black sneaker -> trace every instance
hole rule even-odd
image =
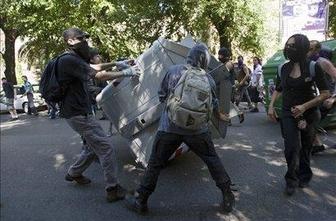
[[[148,197],[144,197],[139,194],[136,191],[135,195],[127,195],[126,200],[126,204],[127,208],[134,212],[135,212],[141,215],[144,215],[149,212],[148,211],[147,201]]]
[[[68,174],[66,174],[65,179],[66,181],[70,181],[70,182],[74,181],[81,185],[85,185],[91,183],[91,180],[88,178],[84,176],[83,175],[74,177]]]
[[[251,110],[249,111],[252,112],[259,112],[259,109],[256,107]]]
[[[295,192],[295,187],[293,186],[287,185],[285,189],[285,194],[288,196],[292,196]]]
[[[222,191],[223,199],[222,205],[223,207],[224,212],[228,213],[232,211],[235,204],[235,198],[233,193],[230,187],[226,188],[226,189]]]
[[[108,202],[113,202],[124,199],[127,192],[123,187],[118,184],[114,187],[110,187],[106,189],[106,194],[107,192],[106,198]]]
[[[313,146],[312,149],[312,153],[311,151],[312,155],[313,155],[317,153],[322,152],[325,150],[325,146],[323,144],[318,146]]]

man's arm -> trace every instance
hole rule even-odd
[[[108,63],[94,64],[90,64],[90,67],[94,69],[94,70],[99,72],[100,71],[111,69],[112,67],[116,66],[116,62],[112,62]]]
[[[245,72],[245,76],[241,81],[240,83],[239,81],[240,86],[241,86],[246,82],[249,77],[249,73],[248,69],[244,64],[243,69],[244,74]]]
[[[94,75],[95,77],[96,78],[103,81],[109,80],[113,80],[117,78],[124,77],[139,77],[141,73],[140,70],[135,67],[131,67],[131,68],[126,69],[122,71],[110,72],[98,72]]]
[[[134,65],[134,60],[132,59],[128,60],[126,60],[114,62],[105,63],[97,64],[90,64],[90,67],[97,71],[97,72],[106,70],[110,69],[115,66],[119,66],[123,69],[124,69],[132,65]]]
[[[326,59],[324,59],[320,62],[319,63],[320,65],[324,72],[325,72],[331,76],[335,81],[336,79],[336,69],[332,63],[328,60]]]

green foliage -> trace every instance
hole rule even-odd
[[[329,4],[329,36],[335,38],[336,38],[336,3],[331,1]]]
[[[264,33],[262,16],[259,11],[260,1],[254,0],[237,0],[233,1],[221,0],[141,0],[126,0],[122,1],[116,0],[7,0],[5,9],[1,6],[1,13],[5,13],[5,16],[13,18],[6,25],[19,29],[21,36],[26,36],[29,40],[22,49],[20,53],[23,57],[27,57],[30,63],[41,66],[52,57],[63,51],[65,47],[62,37],[63,30],[70,27],[78,27],[88,32],[91,36],[92,44],[97,47],[106,59],[114,59],[127,56],[136,56],[160,36],[178,40],[190,33],[198,39],[206,42],[214,53],[221,46],[226,46],[234,50],[247,51],[256,54],[263,55],[265,50],[262,44],[261,39]]]

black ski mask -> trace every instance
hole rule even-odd
[[[288,39],[285,45],[284,51],[284,55],[286,59],[288,59],[293,62],[300,62],[305,60],[306,59],[310,44],[308,39],[305,35],[299,34],[295,34]],[[292,38],[293,40],[294,38],[294,43],[288,43],[288,40]]]
[[[296,45],[286,45],[284,52],[285,57],[294,62],[296,62],[300,61],[301,57],[301,54],[295,46]]]
[[[79,42],[73,45],[70,45],[69,48],[75,52],[82,58],[86,61],[88,62],[90,59],[90,52],[88,44],[88,42],[84,40],[84,41]]]

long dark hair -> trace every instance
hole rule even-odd
[[[284,50],[283,50],[285,58],[288,59],[288,56],[286,52],[286,46],[289,40],[289,39],[294,38],[294,41],[295,47],[298,51],[300,55],[301,60],[299,62],[301,71],[304,72],[308,71],[306,69],[307,53],[309,52],[310,42],[306,35],[300,34],[295,34],[288,38],[288,39],[285,44]],[[292,62],[291,61],[289,65],[290,67],[288,71],[291,71],[293,67],[294,63]]]
[[[300,54],[300,58],[303,60],[305,60],[308,52],[309,52],[310,43],[307,37],[308,36],[306,36],[302,34],[295,34],[288,38],[288,39],[285,44],[284,50],[284,55],[287,60],[288,58],[288,56],[285,49],[286,49],[286,46],[289,40],[289,39],[294,38],[295,49],[296,48],[299,52]]]

